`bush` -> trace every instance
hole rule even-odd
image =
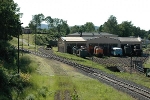
[[[33,94],[29,94],[25,99],[26,100],[35,100],[35,96]]]
[[[32,69],[34,68],[30,67],[31,59],[27,56],[22,56],[20,59],[20,70],[25,73],[30,73],[34,70]]]
[[[16,57],[17,58],[15,47],[11,45],[5,41],[0,41],[0,59],[3,60],[4,60],[8,63],[14,64],[15,62]]]
[[[12,100],[11,89],[10,85],[9,84],[9,79],[8,81],[9,78],[6,73],[6,70],[1,67],[0,68],[0,100]]]
[[[44,86],[42,88],[38,90],[38,94],[44,98],[46,98],[47,92],[48,92],[48,88]]]

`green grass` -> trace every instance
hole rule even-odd
[[[22,99],[26,98],[27,97],[32,94],[34,96],[35,100],[54,100],[55,96],[55,94],[59,94],[60,98],[63,99],[66,91],[68,92],[70,97],[77,96],[78,96],[80,100],[117,100],[118,98],[122,98],[119,100],[134,100],[133,98],[128,95],[117,90],[109,86],[99,82],[99,81],[88,77],[81,74],[77,72],[76,71],[73,67],[69,67],[69,66],[65,64],[59,63],[42,58],[32,55],[26,54],[32,59],[32,63],[29,66],[37,69],[31,73],[30,76],[30,80],[31,86],[27,88],[25,88],[23,93],[21,95]],[[53,67],[54,68],[58,69],[54,71]],[[61,70],[57,72],[54,72],[58,70]],[[64,71],[61,73],[62,69]],[[65,72],[65,74],[62,73]],[[51,62],[51,66],[50,64]]]
[[[124,79],[132,81],[138,84],[141,84],[142,85],[150,88],[149,77],[145,77],[147,76],[144,74],[135,73],[131,73],[131,74],[127,72],[119,73],[121,72],[113,72],[107,69],[106,67],[99,64],[86,59],[84,59],[80,57],[78,57],[75,55],[70,54],[66,53],[57,52],[57,47],[54,47],[53,50],[55,54],[60,56],[65,57],[76,62],[84,65],[91,66],[94,68],[97,68],[106,72],[107,73],[113,74],[121,78],[125,78]],[[146,67],[150,67],[150,63],[147,62],[145,65]]]
[[[32,67],[35,68],[36,70],[32,72],[30,75],[31,77],[30,77],[30,84],[32,85],[27,88],[24,89],[24,93],[21,95],[22,99],[26,98],[28,95],[33,94],[35,96],[35,100],[39,99],[38,100],[45,100],[45,98],[48,98],[48,100],[53,100],[54,94],[55,91],[54,90],[55,87],[53,86],[55,84],[55,81],[53,81],[54,80],[54,77],[47,74],[45,74],[45,72],[42,71],[38,71],[41,70],[41,69],[44,70],[45,67],[42,66],[47,66],[47,65],[45,65],[46,63],[43,62],[43,59],[40,58],[32,55],[28,55],[31,59],[33,59],[31,64],[30,64],[30,67]],[[41,63],[42,61],[43,63]],[[42,67],[44,68],[42,69]],[[46,71],[47,71],[47,68]]]
[[[22,43],[23,43],[23,48],[28,49],[34,51],[35,49],[34,36],[34,34],[29,34],[29,41],[28,40],[28,34],[24,34],[22,35],[20,35],[19,38],[20,39],[19,42],[19,47],[22,48]],[[14,37],[13,38],[10,42],[12,44],[17,47],[18,45],[18,38]],[[22,42],[22,37],[23,35],[23,40],[24,42]],[[29,47],[28,44],[28,42],[29,43]],[[38,47],[36,44],[37,48],[38,48]]]

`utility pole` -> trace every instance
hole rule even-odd
[[[18,68],[18,75],[19,73],[19,66],[20,68],[19,59],[19,35],[20,35],[22,31],[23,30],[19,29],[18,38],[18,66],[17,64]],[[20,28],[23,23],[19,23],[20,26],[17,28]]]

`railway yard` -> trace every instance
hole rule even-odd
[[[67,58],[56,55],[51,51],[53,50],[46,50],[46,49],[41,47],[40,49],[39,47],[39,52],[35,52],[23,49],[25,50],[22,51],[29,53],[42,57],[49,59],[58,60],[56,61],[62,62],[69,65],[73,67],[83,74],[84,74],[95,79],[99,80],[99,81],[107,84],[115,88],[120,91],[122,91],[130,95],[134,98],[138,100],[149,100],[150,98],[150,90],[148,87],[140,85],[134,82],[120,78],[114,75],[107,73],[96,68],[92,68],[91,66],[87,66],[80,64],[79,64],[74,61]],[[131,65],[133,66],[132,62],[131,64],[131,58],[133,62],[134,60],[139,61],[143,64],[147,60],[149,56],[147,52],[146,51],[142,57],[112,57],[102,58],[92,57],[86,58],[93,61],[94,62],[96,62],[109,68],[111,67],[115,67],[121,72],[136,72],[140,74],[144,74],[144,73],[137,69],[134,68],[133,67],[131,71]]]

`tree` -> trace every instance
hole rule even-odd
[[[111,15],[108,20],[108,21],[103,24],[103,29],[102,30],[103,32],[107,32],[113,34],[118,34],[118,28],[117,24],[118,26],[117,20],[115,16]]]
[[[47,19],[45,19],[48,24],[49,22],[49,26],[52,28],[49,29],[51,34],[53,34],[53,37],[60,38],[58,37],[64,36],[70,33],[70,29],[67,23],[67,21],[62,20],[64,19],[54,18],[53,19],[49,16],[47,17],[45,18]]]
[[[31,19],[32,24],[36,26],[36,30],[38,28],[41,28],[41,24],[45,19],[44,20],[44,16],[41,12],[41,14],[33,15],[32,20]]]
[[[98,27],[98,32],[102,32],[103,26],[104,25],[100,25],[99,29]]]
[[[1,23],[0,28],[0,40],[4,40],[6,41],[11,40],[13,36],[18,36],[18,34],[22,33],[20,32],[21,30],[21,23],[19,17],[20,19],[20,14],[17,12],[19,12],[19,8],[16,6],[19,6],[15,3],[14,2],[13,0],[3,0],[5,1],[0,1],[0,25]]]
[[[32,21],[30,21],[29,26],[33,33],[34,32],[35,34],[36,30],[36,26],[34,22]]]
[[[12,100],[11,88],[12,90],[11,82],[9,82],[9,79],[8,74],[10,74],[10,72],[7,73],[7,70],[4,69],[7,69],[3,67],[6,67],[4,66],[6,64],[7,67],[10,65],[12,69],[16,70],[16,68],[12,68],[14,66],[16,66],[16,52],[15,48],[8,43],[8,41],[12,39],[13,36],[18,37],[21,33],[22,27],[21,29],[20,15],[18,5],[12,0],[0,0],[0,62],[1,60],[4,64],[5,63],[4,65],[1,62],[0,74],[0,99],[3,100]]]
[[[79,26],[75,25],[75,26],[70,27],[70,33],[75,33],[79,31]]]
[[[131,21],[130,22],[126,21],[125,21],[120,24],[119,25],[119,29],[120,33],[119,36],[126,37],[133,35],[134,35],[133,32],[133,25]]]
[[[48,25],[49,30],[51,26],[52,28],[53,26],[53,19],[49,16],[48,15],[45,19],[45,20]]]
[[[84,24],[85,30],[87,32],[95,32],[95,28],[93,23],[91,22],[86,22],[86,24]]]
[[[66,21],[63,21],[61,27],[61,31],[66,34],[63,35],[68,35],[70,33],[70,29]]]

